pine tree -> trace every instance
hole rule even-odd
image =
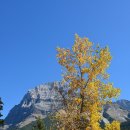
[[[58,121],[57,123],[60,130],[103,130],[100,126],[100,122],[102,118],[101,112],[102,110],[103,105],[107,103],[112,101],[112,98],[114,98],[118,96],[120,92],[120,89],[114,87],[113,84],[108,81],[109,77],[109,76],[106,71],[109,66],[110,62],[112,58],[108,47],[102,48],[99,47],[99,45],[93,47],[93,43],[88,40],[88,38],[81,38],[77,35],[76,34],[75,41],[75,42],[72,48],[73,49],[57,48],[57,56],[59,63],[63,68],[63,82],[64,86],[62,92],[60,89],[59,92],[63,99],[63,105],[64,105],[63,109],[57,112],[56,116],[55,116]],[[120,130],[119,126],[120,124],[116,122],[107,125],[105,130],[116,128],[118,128],[114,130]]]
[[[46,130],[45,127],[44,121],[39,117],[36,117],[36,126],[33,127],[33,129],[37,128],[39,130]]]
[[[0,97],[0,111],[3,110],[3,103]],[[4,120],[2,119],[0,119],[0,127],[2,125],[3,127],[4,124]],[[0,112],[0,117],[2,117],[3,116]]]

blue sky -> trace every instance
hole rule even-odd
[[[121,88],[122,92],[120,98],[126,99],[130,99],[130,75],[130,30],[130,0],[121,1],[123,0],[111,0],[107,1],[103,0],[96,1],[96,0],[40,0],[0,0],[0,95],[4,103],[4,109],[2,113],[6,116],[9,111],[14,105],[18,104],[28,89],[30,89],[42,83],[61,80],[61,68],[58,64],[56,58],[56,47],[58,46],[68,48],[72,46],[74,41],[74,34],[76,33],[82,37],[87,36],[94,44],[99,43],[103,47],[108,45],[112,54],[113,58],[109,71],[111,76],[110,81],[114,83],[115,86]]]

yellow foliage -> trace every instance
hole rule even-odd
[[[81,103],[81,99],[79,98],[75,98],[75,100],[77,104]]]
[[[114,121],[110,124],[111,123],[106,124],[105,130],[120,130],[120,123],[118,121]]]
[[[98,45],[95,49],[92,42],[90,42],[88,38],[81,38],[77,35],[76,34],[74,44],[71,51],[71,49],[59,48],[57,48],[57,57],[60,65],[63,67],[64,71],[63,77],[65,89],[66,87],[68,91],[64,97],[64,110],[66,114],[62,114],[55,118],[57,118],[57,119],[60,123],[61,128],[64,128],[68,130],[78,130],[82,129],[91,130],[101,130],[100,125],[100,123],[99,123],[102,118],[101,113],[103,105],[111,101],[112,98],[116,98],[119,94],[120,93],[120,89],[114,87],[112,83],[108,82],[109,75],[108,75],[106,70],[109,66],[110,62],[112,58],[108,47],[102,48],[101,49]],[[113,124],[107,124],[105,130],[110,130],[109,128],[113,128],[111,130],[119,130],[118,127],[120,125],[116,122],[111,123]]]

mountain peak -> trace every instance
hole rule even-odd
[[[122,109],[130,111],[130,101],[125,99],[120,99],[122,100],[118,100],[116,103],[120,106],[121,106]]]
[[[60,86],[60,82],[54,82],[52,83],[48,83],[39,85],[34,88],[35,89],[30,89],[25,95],[20,103],[20,104],[17,105],[13,107],[7,116],[5,120],[6,124],[10,126],[14,126],[16,125],[20,127],[21,127],[35,120],[35,117],[40,115],[43,119],[44,118],[51,112],[52,112],[59,107],[61,97],[59,95],[58,91],[56,91],[55,87],[59,88]]]
[[[14,130],[14,127],[23,128],[21,127],[25,126],[33,121],[35,121],[35,117],[38,116],[42,117],[40,118],[46,118],[49,113],[53,113],[54,112],[61,107],[61,101],[62,99],[57,90],[58,89],[62,89],[62,84],[59,82],[50,82],[52,83],[47,83],[39,85],[34,88],[29,90],[24,96],[21,102],[17,105],[12,108],[5,120],[5,122],[7,125],[6,130],[10,130],[10,129],[12,126]],[[103,117],[104,117],[103,119],[104,123],[109,122],[110,122],[113,120],[118,120],[121,122],[125,122],[128,120],[130,120],[130,101],[123,99],[121,100],[119,100],[111,104],[108,104],[104,106]],[[9,128],[9,129],[7,128],[8,126]]]

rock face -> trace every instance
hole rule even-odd
[[[60,89],[62,86],[59,82],[55,82],[53,83],[49,83],[40,85],[31,90],[28,91],[25,95],[20,103],[12,108],[5,120],[6,126],[5,125],[5,130],[12,130],[11,127],[15,130],[14,127],[21,128],[24,126],[25,126],[33,121],[35,121],[35,117],[38,116],[44,118],[46,117],[48,113],[52,113],[53,112],[61,106],[61,102],[60,102],[62,98],[60,96],[56,88]],[[130,119],[130,101],[126,100],[120,100],[118,101],[113,103],[113,104],[104,106],[103,117],[103,122],[108,123],[106,122],[110,122],[113,120],[117,120],[121,122],[128,122]],[[1,128],[0,130],[2,130]]]
[[[19,128],[24,126],[34,121],[36,116],[41,116],[39,117],[44,118],[46,117],[48,113],[55,111],[60,105],[60,100],[61,98],[55,88],[60,88],[60,83],[56,82],[54,83],[49,83],[40,85],[31,90],[28,91],[25,95],[20,103],[12,108],[5,120],[6,124],[10,127],[13,126],[17,126]]]
[[[114,120],[116,120],[122,122],[126,122],[130,120],[130,101],[126,100],[117,100],[119,101],[112,103],[114,104],[108,104],[104,106],[103,117],[105,118],[110,122]]]

